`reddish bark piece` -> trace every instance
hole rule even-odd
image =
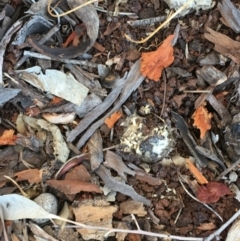
[[[203,139],[207,131],[211,129],[211,122],[212,114],[208,112],[206,108],[204,107],[204,103],[203,105],[199,106],[196,110],[192,116],[192,118],[194,121],[193,126],[197,127],[200,131],[200,138]]]
[[[97,185],[87,182],[75,180],[47,180],[46,183],[51,186],[63,193],[67,195],[70,194],[74,194],[78,193],[82,191],[87,192],[91,192],[102,193],[102,192]]]
[[[171,35],[167,37],[156,51],[149,52],[145,53],[142,54],[142,58],[140,70],[143,76],[147,77],[152,80],[157,81],[160,79],[163,69],[169,66],[173,63],[174,59],[173,51],[173,47],[171,43],[175,35]]]
[[[18,136],[14,135],[14,130],[10,130],[12,129],[8,130],[5,130],[1,136],[0,137],[0,145],[15,145],[15,140],[16,142],[17,137]]]
[[[31,184],[35,183],[36,184],[41,182],[42,180],[42,170],[34,169],[28,169],[26,170],[25,170],[18,172],[14,174],[15,178],[17,176],[16,182],[17,181],[27,180],[30,184]]]
[[[186,166],[196,179],[200,184],[207,184],[208,182],[208,181],[203,175],[195,166],[190,160],[191,159],[186,158]]]
[[[212,203],[216,202],[222,197],[228,194],[232,194],[232,193],[229,188],[225,185],[221,183],[213,182],[209,182],[204,186],[200,186],[197,191],[196,194],[197,197],[201,202],[206,203]]]
[[[75,167],[66,174],[65,179],[66,180],[75,180],[89,182],[91,179],[91,177],[89,173],[84,165],[79,165]]]

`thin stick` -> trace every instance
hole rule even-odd
[[[209,90],[185,90],[182,92],[187,93],[210,93],[213,91]]]
[[[0,207],[0,219],[2,223],[2,228],[4,236],[5,241],[9,241],[6,229],[6,226],[4,222],[3,212],[3,208],[1,204]]]
[[[167,18],[166,21],[165,21],[154,31],[147,37],[145,39],[138,41],[133,40],[129,35],[125,34],[125,36],[128,40],[137,44],[140,44],[145,42],[155,35],[157,32],[168,24],[169,24],[169,22],[187,7],[193,0],[188,0],[187,2],[174,13]]]
[[[61,17],[71,13],[90,4],[101,0],[91,0],[78,6],[78,7],[72,9],[68,11],[57,15],[53,14],[51,10],[51,6],[50,6],[53,0],[50,0],[47,7],[48,13],[53,17]]]
[[[136,225],[138,230],[141,230],[139,225],[134,214],[131,214],[131,216]]]
[[[216,181],[220,180],[221,178],[227,174],[237,166],[240,164],[240,159],[234,163],[220,174],[216,179]]]
[[[165,71],[163,71],[163,75],[164,85],[164,90],[163,103],[161,112],[160,117],[162,117],[165,105],[166,99],[166,87],[167,83],[166,82],[166,78]]]
[[[61,62],[66,63],[74,64],[78,65],[85,66],[93,68],[98,68],[99,65],[102,65],[100,64],[98,64],[90,62],[85,60],[69,59],[61,59]],[[29,51],[24,51],[24,56],[26,56],[36,58],[51,60],[54,60],[54,58],[51,58],[47,56],[42,54]],[[58,59],[57,61],[59,61]]]

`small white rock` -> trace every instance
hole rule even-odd
[[[50,193],[43,193],[41,194],[33,200],[35,202],[45,210],[50,213],[54,214],[58,214],[57,213],[58,206],[56,197]],[[33,221],[39,224],[42,224],[49,221],[49,219],[33,219]]]

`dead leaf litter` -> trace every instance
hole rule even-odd
[[[240,73],[239,2],[235,0],[212,1],[178,0],[117,1],[113,2],[75,0],[57,1],[3,0],[0,4],[0,195],[0,235],[3,240],[111,240],[123,241],[138,240],[197,240],[201,241],[220,240],[235,240],[239,235],[240,195],[240,147]]]

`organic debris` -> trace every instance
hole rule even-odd
[[[140,70],[142,74],[150,79],[155,81],[159,81],[162,74],[163,69],[169,66],[173,63],[174,59],[172,41],[174,39],[174,35],[169,35],[163,42],[157,50],[152,52],[142,53],[141,62],[141,66]]]
[[[6,240],[34,239],[39,240],[99,240],[108,239],[112,241],[165,239],[206,241],[235,239],[238,221],[230,228],[230,224],[239,218],[240,184],[239,178],[240,150],[239,146],[240,134],[240,111],[239,26],[239,3],[235,0],[212,1],[180,0],[113,1],[79,0],[53,1],[3,0],[0,4],[0,194],[0,213],[1,223],[0,234]]]
[[[211,129],[211,122],[212,114],[208,112],[208,111],[204,105],[200,105],[202,106],[199,106],[192,116],[192,118],[194,121],[193,126],[197,127],[200,131],[200,138],[202,139],[204,138],[207,131]]]
[[[221,183],[213,182],[209,182],[204,186],[200,186],[197,191],[197,198],[204,203],[212,203],[216,202],[222,197],[228,194],[232,194],[231,190],[225,185]]]

